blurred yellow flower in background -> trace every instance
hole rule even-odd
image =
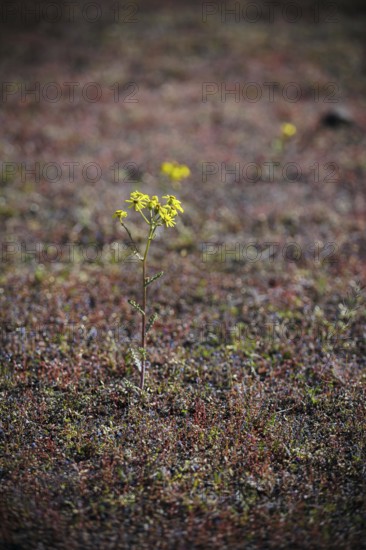
[[[283,138],[290,138],[294,136],[296,134],[297,130],[295,125],[287,122],[288,123],[283,123],[281,126],[281,131]]]
[[[164,162],[161,166],[161,173],[167,176],[173,181],[180,181],[190,176],[190,169],[185,165],[181,165],[175,162]]]

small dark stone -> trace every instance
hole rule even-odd
[[[338,128],[350,125],[354,123],[348,113],[342,110],[332,110],[325,113],[321,118],[320,123],[324,126],[334,129],[338,129]]]

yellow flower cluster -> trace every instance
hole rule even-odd
[[[176,223],[175,219],[179,212],[184,212],[180,201],[173,195],[166,195],[161,198],[166,200],[165,204],[161,204],[158,197],[155,195],[151,197],[149,195],[136,191],[135,191],[130,194],[130,198],[125,201],[130,204],[129,208],[134,208],[134,210],[139,212],[148,224],[156,227],[164,224],[168,227],[173,227]],[[123,225],[123,221],[127,216],[127,212],[118,209],[113,216],[118,218]],[[145,214],[143,211],[147,209],[150,214],[150,220]]]
[[[190,169],[185,165],[181,165],[175,162],[164,162],[161,166],[161,173],[169,177],[173,181],[178,182],[190,176]]]

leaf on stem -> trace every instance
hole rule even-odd
[[[143,261],[143,255],[142,257],[136,248],[134,251],[134,253],[140,261]]]
[[[145,315],[145,313],[139,304],[138,304],[133,300],[129,299],[128,302],[130,305],[140,313],[143,315]]]
[[[148,278],[146,278],[145,283],[145,287],[146,287],[156,280],[162,276],[163,276],[164,272],[162,271],[152,277]]]
[[[146,357],[147,353],[146,348],[140,347],[138,349],[142,359],[145,360],[146,360]]]
[[[142,369],[141,361],[136,350],[134,348],[130,348],[130,350],[129,350],[133,363],[140,373]]]
[[[155,313],[151,315],[148,321],[146,329],[146,333],[150,332],[149,331],[153,326],[155,322],[158,318],[158,314],[156,313]]]

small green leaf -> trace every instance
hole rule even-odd
[[[145,313],[139,304],[137,304],[134,300],[130,300],[129,298],[128,302],[131,306],[143,315],[145,315]]]
[[[156,313],[155,313],[151,315],[148,321],[146,329],[146,333],[148,333],[150,329],[151,329],[155,322],[158,318],[158,314]]]
[[[162,276],[163,276],[164,272],[162,271],[152,277],[148,278],[146,278],[145,283],[145,287],[146,287],[156,280]]]

